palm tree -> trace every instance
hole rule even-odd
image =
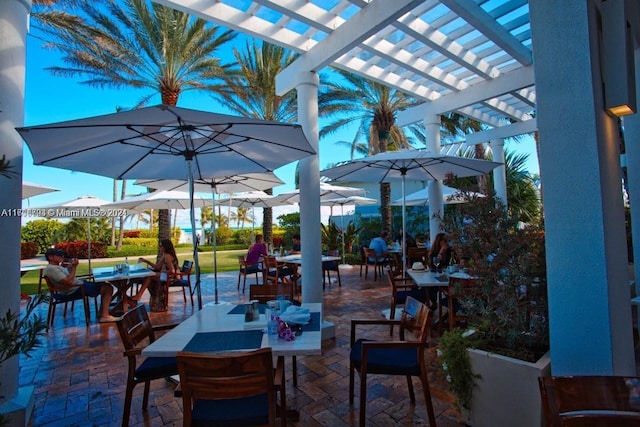
[[[213,220],[213,210],[211,206],[203,206],[200,210],[200,218],[203,231],[203,238],[206,234],[204,231],[206,227],[206,224],[212,222]],[[204,238],[202,244],[206,243],[206,238]]]
[[[297,56],[280,47],[264,42],[260,45],[255,42],[246,44],[243,52],[234,48],[234,55],[239,67],[238,73],[234,75],[230,74],[225,80],[227,87],[216,94],[217,100],[231,110],[243,116],[286,123],[294,123],[297,119],[297,97],[295,91],[289,91],[285,96],[276,96],[276,90],[275,79],[276,75],[294,61]],[[263,208],[263,236],[265,242],[272,242],[272,233],[273,213],[272,208]],[[272,189],[267,189],[266,194],[272,194]]]
[[[370,155],[391,150],[410,147],[421,134],[418,126],[411,126],[407,129],[413,134],[413,138],[408,137],[404,130],[397,126],[395,122],[395,116],[397,112],[419,103],[419,101],[401,92],[389,87],[343,70],[336,70],[339,76],[344,80],[345,84],[336,79],[328,85],[326,93],[320,94],[319,101],[328,115],[336,117],[333,121],[321,129],[320,137],[326,136],[357,122],[358,127],[351,145],[351,157],[357,152]],[[391,230],[392,222],[390,199],[390,185],[383,182],[380,187],[382,224],[384,228]],[[363,144],[361,139],[366,139],[369,144]]]
[[[144,0],[104,0],[91,2],[70,0],[39,0],[34,3],[33,17],[49,46],[62,52],[65,66],[49,67],[52,73],[67,77],[85,77],[81,83],[93,86],[122,88],[129,87],[147,90],[136,107],[144,105],[159,92],[162,104],[177,105],[180,93],[191,90],[219,91],[221,79],[229,72],[229,65],[224,65],[214,56],[220,47],[234,38],[236,34],[229,30],[224,31],[202,19],[194,18],[185,13]],[[171,238],[169,210],[164,209],[159,212],[158,239]]]

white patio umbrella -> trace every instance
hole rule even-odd
[[[467,192],[444,185],[442,186],[443,196],[443,200],[445,204],[457,204],[466,202],[465,194],[474,197],[486,197],[485,195],[475,192]],[[392,202],[391,205],[396,206],[402,206],[403,202],[405,206],[413,206],[428,205],[429,201],[428,187],[407,195],[404,199],[400,198]]]
[[[188,192],[180,191],[156,191],[145,193],[135,196],[127,197],[119,201],[113,202],[103,206],[108,209],[126,209],[139,211],[149,209],[189,209],[192,207],[201,207],[213,204],[209,199],[196,195],[191,196]]]
[[[250,173],[273,172],[276,168],[316,153],[305,137],[301,126],[162,105],[158,105],[100,116],[44,125],[16,128],[31,150],[36,165],[44,165],[85,172],[120,179],[174,179],[190,181],[189,193],[194,194],[193,179]],[[199,267],[194,213],[192,208],[191,221],[194,244],[194,260],[198,306],[202,308]]]
[[[376,199],[358,196],[349,196],[349,197],[321,200],[320,204],[325,206],[329,206],[331,207],[340,205],[341,211],[341,221],[342,243],[342,264],[338,267],[346,269],[353,267],[350,265],[345,263],[345,250],[344,227],[344,205],[369,205],[379,203]]]
[[[442,180],[451,175],[461,177],[482,175],[488,173],[502,163],[477,159],[454,156],[445,156],[422,150],[397,150],[399,151],[385,152],[348,162],[320,172],[322,175],[335,181],[348,180],[366,182],[387,182],[400,181],[402,185],[402,199],[405,199],[405,185],[406,179],[421,181],[430,180]],[[403,201],[402,208],[402,224],[403,236],[405,233],[405,205]],[[406,251],[403,244],[403,271],[406,264]]]
[[[22,199],[24,199],[46,193],[60,191],[59,189],[54,188],[38,184],[22,181]]]
[[[57,204],[53,204],[32,208],[36,211],[42,212],[44,216],[52,218],[87,218],[87,240],[88,246],[87,251],[89,272],[91,269],[91,235],[90,226],[92,217],[105,217],[110,212],[103,207],[111,202],[88,195]]]
[[[260,191],[284,184],[274,173],[262,173],[244,174],[229,176],[222,176],[206,179],[194,179],[194,192],[211,192],[212,198],[212,205],[215,205],[215,194],[256,191]],[[181,190],[188,189],[188,181],[172,180],[137,180],[134,184],[156,189],[175,190]],[[217,253],[217,246],[216,223],[214,218],[211,228],[213,241],[213,249],[214,283],[215,301],[218,302]]]
[[[322,182],[320,184],[320,200],[343,198],[351,196],[365,196],[366,192],[363,188],[358,188],[334,185]],[[300,199],[300,190],[298,189],[283,193],[276,196],[278,202],[285,204],[299,203]]]

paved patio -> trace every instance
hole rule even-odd
[[[122,347],[115,324],[98,324],[92,309],[92,324],[86,328],[81,304],[63,318],[61,310],[57,311],[55,321],[42,348],[34,351],[31,358],[21,358],[20,385],[35,385],[35,405],[31,426],[113,426],[121,423],[126,376],[126,362],[122,355]],[[294,388],[288,375],[288,403],[300,409],[301,416],[299,422],[288,422],[289,426],[343,426],[358,425],[358,395],[353,407],[348,404],[348,375],[349,331],[351,318],[378,318],[382,310],[389,307],[389,290],[386,280],[360,279],[358,266],[350,270],[341,270],[342,288],[336,283],[327,286],[324,292],[324,318],[336,325],[336,339],[323,341],[323,356],[298,357],[298,387]],[[420,383],[414,379],[417,403],[413,406],[409,401],[405,378],[400,377],[369,376],[367,426],[428,425]],[[141,410],[142,384],[135,388],[130,426],[165,426],[182,425],[182,401],[173,394],[174,384],[156,380],[151,386],[150,403],[146,413]],[[432,371],[429,375],[434,406],[439,426],[462,426],[453,404],[453,398],[434,361],[435,350],[431,348],[429,355]],[[167,314],[151,313],[153,324],[178,322],[194,312],[190,304],[184,305],[180,289],[170,295],[170,310]],[[249,296],[236,290],[237,272],[218,274],[219,297],[221,301],[242,302]],[[213,275],[203,276],[203,303],[213,301]],[[379,337],[388,340],[388,328],[381,328]],[[39,308],[45,316],[47,306]]]

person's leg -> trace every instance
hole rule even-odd
[[[130,298],[136,301],[140,301],[144,293],[149,286],[153,277],[154,276],[150,276],[145,278],[138,292],[133,296]]]
[[[102,323],[107,322],[111,322],[119,320],[119,317],[110,316],[109,309],[113,295],[113,288],[110,284],[104,283],[100,288],[101,303],[100,312],[100,316],[99,321]]]

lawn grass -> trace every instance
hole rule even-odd
[[[237,271],[239,267],[237,255],[241,255],[246,254],[246,249],[241,250],[217,251],[217,272]],[[39,277],[39,270],[34,270],[26,273],[21,279],[21,290],[29,295],[37,293]],[[206,274],[213,273],[213,252],[198,253],[198,257],[201,274]],[[106,259],[93,259],[91,262],[92,268],[112,266],[123,262],[122,259]],[[180,264],[185,260],[193,260],[193,251],[180,248],[176,250]],[[89,274],[88,262],[85,260],[81,260],[77,272],[78,275]],[[129,260],[130,263],[137,263],[137,257]],[[149,255],[144,258],[153,258],[155,255]],[[44,282],[42,286],[45,291],[47,286]]]

